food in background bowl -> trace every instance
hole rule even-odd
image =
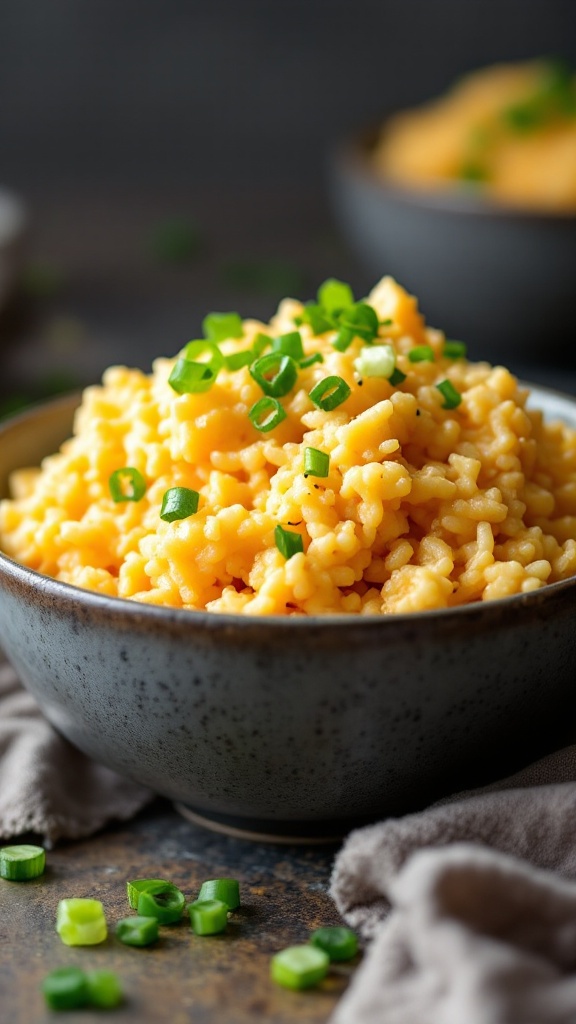
[[[466,76],[445,96],[416,109],[398,113],[387,121],[373,152],[374,165],[386,180],[407,187],[427,188],[473,186],[479,194],[506,204],[540,210],[564,212],[576,212],[576,79],[563,63],[542,60],[521,64],[495,65]]]
[[[11,558],[55,579],[111,596],[190,610],[252,615],[393,614],[438,609],[525,593],[576,574],[576,432],[562,423],[546,424],[540,412],[526,408],[528,393],[506,369],[466,360],[465,346],[426,326],[415,301],[391,278],[383,278],[364,302],[356,302],[346,284],[326,281],[313,305],[285,299],[270,324],[241,320],[236,314],[212,315],[205,320],[206,338],[190,342],[176,359],[157,359],[151,375],[117,366],[107,371],[102,386],[87,389],[75,420],[75,435],[37,469],[18,470],[12,477],[13,497],[0,505],[0,545]]]

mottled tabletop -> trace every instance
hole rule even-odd
[[[40,985],[46,973],[58,967],[73,965],[86,970],[109,969],[117,973],[126,995],[122,1006],[108,1014],[111,1020],[207,1024],[319,1024],[327,1021],[358,960],[333,967],[327,979],[316,989],[298,993],[280,987],[270,979],[270,957],[281,948],[306,941],[312,928],[341,923],[327,889],[336,847],[272,845],[219,835],[185,820],[166,802],[158,801],[131,822],[106,829],[88,840],[57,844],[47,855],[47,871],[42,878],[26,883],[0,881],[0,1019],[18,1024],[46,1024],[57,1016],[45,1007]],[[114,935],[114,923],[131,913],[126,898],[126,880],[144,877],[163,877],[180,887],[189,901],[195,898],[203,879],[234,876],[240,883],[241,907],[230,916],[227,930],[218,936],[198,937],[190,929],[187,915],[176,925],[161,927],[159,941],[146,949],[124,946]],[[95,947],[64,947],[55,930],[56,907],[60,898],[89,897],[103,901],[109,929],[107,941]],[[102,1020],[102,1011],[69,1011],[64,1015],[69,1024],[91,1024]]]

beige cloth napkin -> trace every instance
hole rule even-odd
[[[77,750],[57,733],[42,715],[33,698],[21,686],[14,671],[3,658],[0,651],[0,839],[7,839],[28,832],[38,833],[48,845],[61,838],[78,838],[91,834],[111,820],[127,820],[152,799],[152,794],[139,785],[122,779],[112,771],[96,764]]]
[[[329,1024],[574,1024],[576,1020],[576,883],[563,879],[576,879],[576,745],[551,755],[501,783],[449,799],[422,812],[352,832],[335,861],[330,892],[345,919],[369,941],[365,955]]]

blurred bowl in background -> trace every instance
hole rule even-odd
[[[26,209],[21,200],[14,194],[0,187],[0,311],[10,295],[16,283],[22,262],[27,224],[28,220]]]
[[[421,309],[431,326],[441,322],[449,337],[467,341],[469,358],[516,365],[551,363],[570,368],[575,362],[573,339],[576,316],[576,214],[533,211],[503,206],[461,188],[434,189],[406,188],[386,182],[372,163],[372,153],[381,128],[345,141],[332,155],[329,168],[329,185],[334,214],[348,243],[373,278],[389,273],[419,298]]]

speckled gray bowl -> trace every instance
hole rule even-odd
[[[370,158],[378,133],[369,131],[338,146],[331,159],[329,184],[333,209],[343,233],[374,280],[388,273],[419,298],[420,306],[429,323],[445,329],[450,337],[466,340],[471,358],[487,359],[517,368],[554,361],[560,366],[576,368],[573,339],[576,316],[576,290],[574,280],[576,241],[576,215],[535,212],[505,207],[481,198],[472,188],[433,190],[402,188],[384,181],[375,169]]]
[[[9,657],[53,724],[86,754],[217,822],[276,835],[338,834],[358,822],[408,811],[454,790],[494,779],[576,736],[576,580],[555,584],[525,596],[453,610],[378,619],[349,617],[261,619],[161,609],[90,593],[43,577],[0,555],[0,638]],[[9,421],[0,432],[0,494],[6,493],[7,475],[14,467],[36,463],[68,435],[74,401],[66,398]],[[534,401],[576,425],[576,401],[540,390]]]

